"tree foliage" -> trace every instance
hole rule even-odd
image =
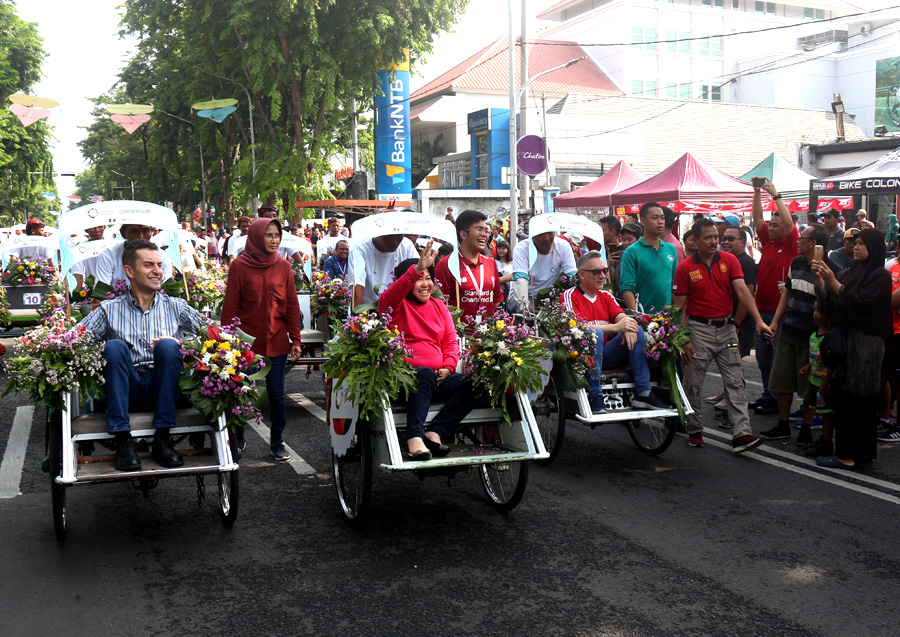
[[[121,138],[126,132],[107,130],[98,118],[81,148],[100,172],[115,156],[139,173],[147,199],[177,201],[191,207],[200,199],[199,147],[203,147],[208,198],[221,211],[232,210],[256,195],[280,206],[293,216],[295,200],[327,198],[323,177],[332,172],[331,158],[346,153],[351,100],[355,98],[363,111],[375,96],[375,64],[380,52],[389,60],[401,59],[403,48],[409,48],[412,61],[430,52],[434,36],[455,22],[468,0],[183,0],[124,0],[123,29],[139,38],[138,52],[125,69],[112,93],[97,99],[98,107],[112,100],[155,104],[154,119],[121,144],[113,144],[112,133]],[[238,110],[220,124],[194,116],[190,107],[193,102],[228,97],[238,99]],[[257,171],[253,174],[248,104],[252,105]],[[372,138],[362,130],[361,141]]]

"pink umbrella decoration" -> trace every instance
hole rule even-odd
[[[111,114],[110,119],[119,124],[130,134],[132,134],[142,125],[151,119],[150,115],[144,114],[131,115],[121,114]]]
[[[10,111],[17,116],[21,123],[26,127],[51,115],[51,110],[44,108],[34,108],[18,104],[14,104],[10,106]]]

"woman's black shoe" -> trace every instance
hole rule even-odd
[[[438,458],[445,457],[450,454],[451,448],[447,445],[433,441],[425,436],[424,443],[433,456]]]
[[[432,453],[426,450],[426,451],[407,452],[409,459],[413,461],[426,461],[432,459]]]

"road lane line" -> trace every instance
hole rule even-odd
[[[285,442],[284,446],[290,455],[290,459],[286,462],[300,475],[309,474],[316,474],[315,469],[310,465],[298,454],[289,446]],[[247,422],[263,439],[268,447],[271,438],[269,427],[258,423],[253,419]]]
[[[21,494],[19,490],[20,483],[27,445],[31,428],[34,406],[18,406],[0,469],[0,499],[10,499]]]
[[[291,394],[287,394],[287,398],[291,399],[305,409],[314,416],[324,422],[327,422],[326,412],[320,407],[301,393],[293,393]]]
[[[799,467],[762,455],[758,452],[745,452],[741,454],[755,460],[797,473],[801,475],[877,498],[895,504],[900,504],[900,497],[887,494],[828,475]],[[715,440],[706,439],[705,444],[731,452],[731,445]],[[855,473],[852,478],[857,479],[862,477]],[[829,470],[825,467],[821,468],[832,472],[838,470]],[[705,428],[705,432],[714,433],[708,429]]]
[[[751,385],[760,386],[758,387],[763,387],[763,383],[759,382],[745,379],[744,383]],[[719,378],[723,377],[719,374],[711,371],[707,371],[707,375],[713,376]]]

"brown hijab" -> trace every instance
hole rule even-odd
[[[253,268],[264,269],[276,264],[280,256],[278,252],[268,253],[265,247],[265,236],[266,230],[270,224],[277,224],[278,232],[282,236],[282,225],[278,219],[261,218],[254,221],[248,230],[247,240],[244,251],[237,258],[245,265]]]

